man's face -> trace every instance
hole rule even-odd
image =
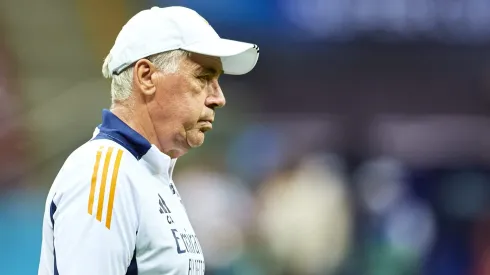
[[[147,105],[160,143],[173,148],[170,154],[174,157],[184,154],[188,149],[198,147],[203,144],[206,132],[212,129],[212,124],[215,118],[215,109],[225,106],[225,98],[218,82],[219,77],[222,71],[222,64],[219,58],[206,56],[198,54],[192,54],[181,62],[179,70],[173,74],[156,73],[152,78],[155,83],[156,90],[155,97]]]

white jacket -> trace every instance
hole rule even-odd
[[[179,194],[172,180],[172,173],[176,160],[162,153],[108,110],[103,110],[103,123],[96,129],[93,139],[81,146],[70,155],[59,172],[47,196],[43,223],[42,242],[39,275],[99,275],[148,274],[171,275],[204,274],[204,261],[201,247],[187,216]]]

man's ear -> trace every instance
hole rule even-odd
[[[141,59],[135,63],[133,71],[134,82],[133,85],[136,85],[141,92],[146,95],[153,95],[156,91],[156,87],[155,83],[152,78],[152,75],[157,72],[156,67],[149,60],[145,59]]]

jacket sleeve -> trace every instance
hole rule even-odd
[[[50,209],[54,240],[54,274],[69,275],[91,275],[124,274],[135,265],[135,256],[136,236],[138,228],[138,212],[132,185],[124,164],[124,158],[129,155],[119,148],[101,146],[98,150],[81,163],[90,162],[86,170],[73,165],[64,168],[57,177],[58,184],[65,187],[55,194]]]

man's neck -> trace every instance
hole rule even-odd
[[[114,103],[111,107],[111,112],[124,122],[130,127],[141,135],[145,138],[152,144],[156,146],[161,152],[173,158],[177,158],[181,156],[187,152],[180,150],[167,146],[165,149],[158,138],[156,131],[149,113],[146,109],[136,109],[127,104],[121,103]]]
[[[110,111],[130,127],[141,135],[149,141],[150,143],[155,145],[160,148],[159,142],[153,126],[149,117],[146,112],[140,112],[122,104],[112,104]]]

